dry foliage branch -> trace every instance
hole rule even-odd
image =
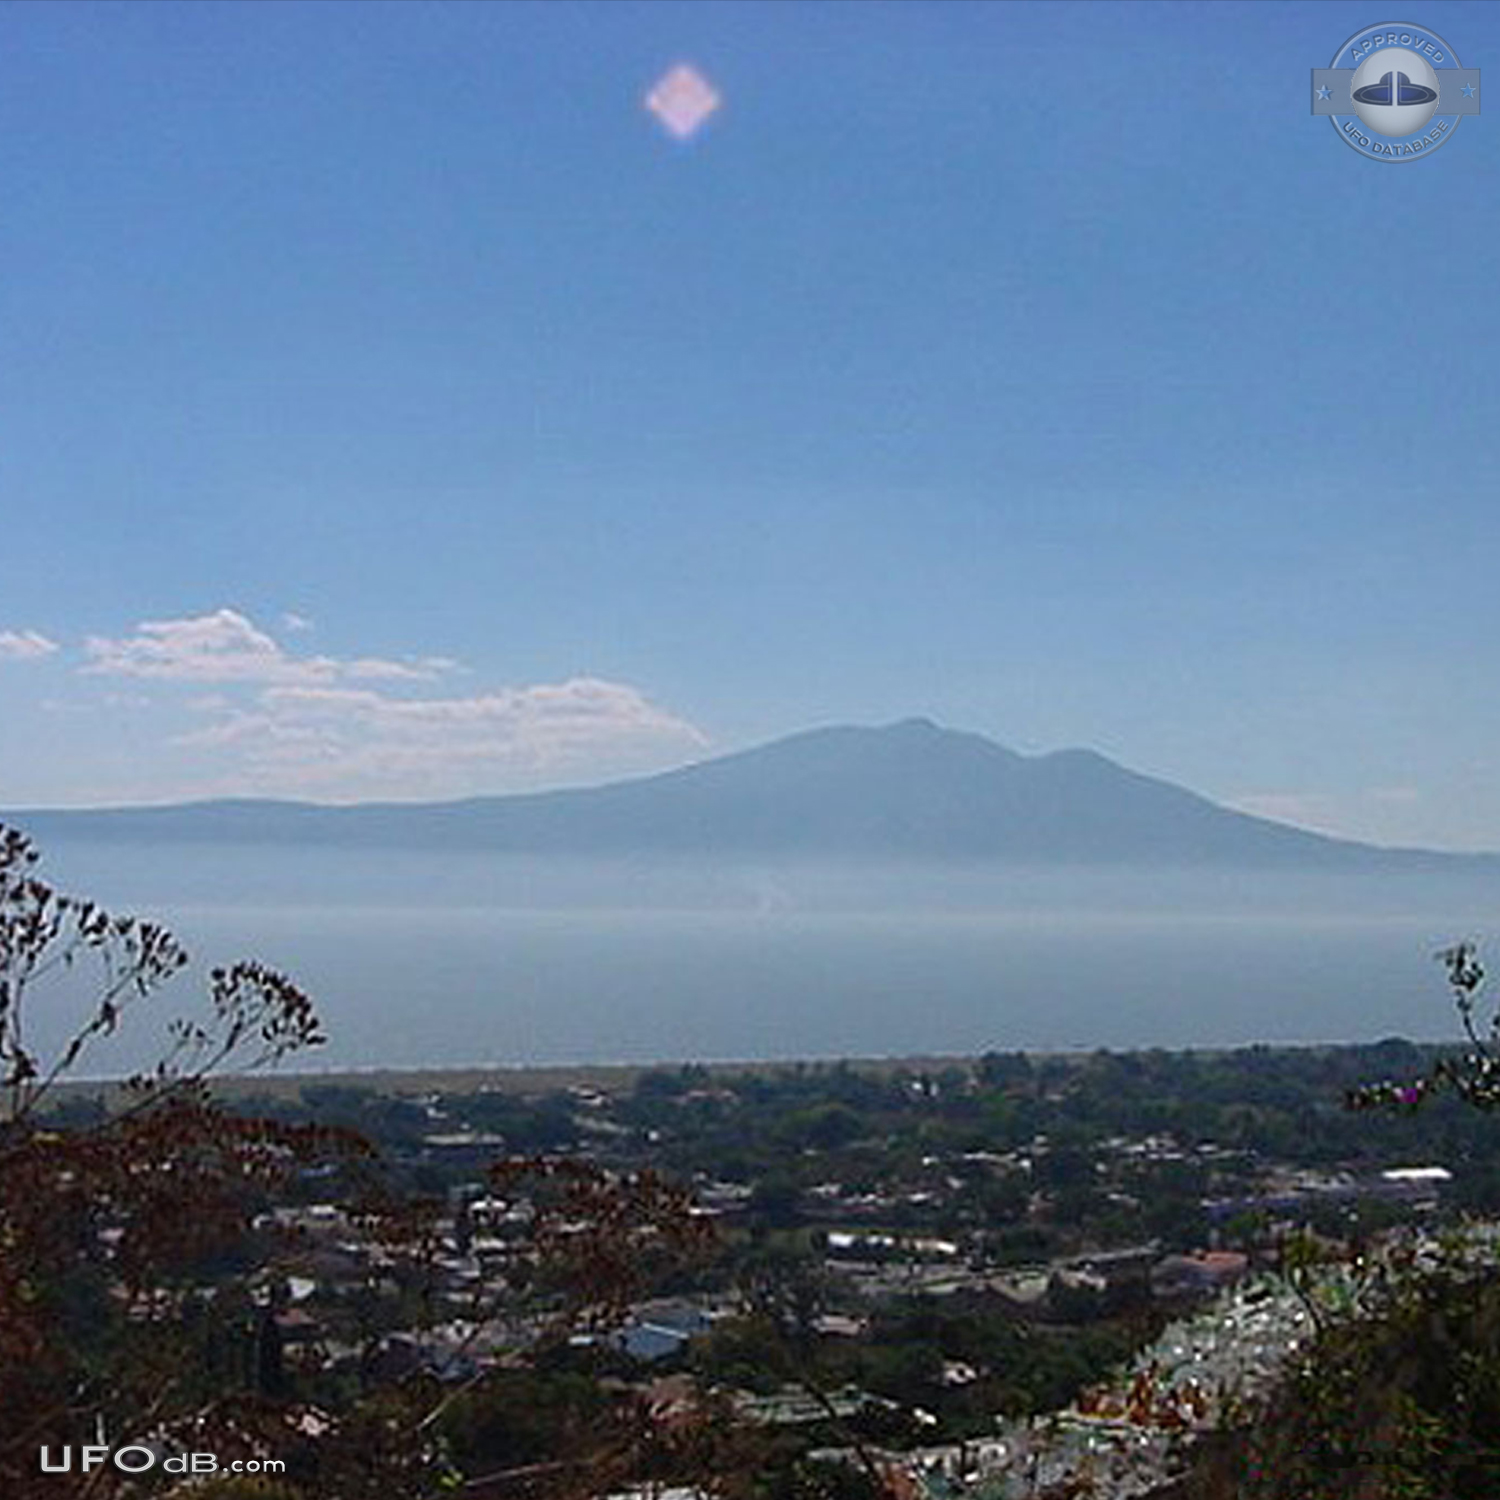
[[[390,1191],[367,1140],[348,1130],[243,1117],[214,1102],[213,1078],[272,1065],[324,1040],[310,999],[284,975],[252,961],[210,971],[203,1016],[171,1020],[159,1062],[128,1080],[121,1104],[91,1124],[62,1126],[48,1112],[60,1086],[149,997],[188,966],[188,955],[166,929],[60,893],[36,876],[37,852],[20,831],[0,826],[0,1411],[0,1494],[35,1500],[139,1494],[140,1486],[108,1465],[89,1474],[40,1472],[40,1446],[144,1442],[231,1459],[291,1455],[286,1491],[342,1500],[425,1500],[458,1479],[447,1459],[441,1421],[456,1400],[478,1392],[486,1374],[454,1387],[423,1371],[375,1386],[341,1409],[316,1411],[271,1389],[256,1369],[268,1316],[251,1283],[279,1276],[262,1242],[244,1272],[204,1275],[210,1259],[244,1251],[251,1222],[308,1166],[337,1166],[351,1222],[437,1318],[443,1204]],[[662,1276],[710,1254],[715,1236],[685,1191],[649,1171],[619,1175],[573,1158],[515,1157],[494,1164],[490,1187],[520,1208],[504,1272],[473,1322],[500,1316],[531,1331],[530,1359],[546,1358],[579,1330],[612,1331]],[[699,1400],[667,1416],[632,1393],[618,1393],[589,1427],[571,1431],[566,1451],[527,1492],[580,1496],[653,1475],[689,1477],[726,1495],[724,1474],[741,1471],[746,1435],[721,1403]],[[37,1042],[34,1011],[58,976],[92,987],[86,1017],[50,1057]]]
[[[322,1040],[310,999],[285,976],[253,962],[211,972],[207,1018],[171,1022],[169,1045],[154,1068],[129,1080],[124,1106],[84,1129],[53,1127],[43,1107],[96,1043],[113,1035],[127,1014],[188,965],[188,955],[164,926],[108,913],[96,904],[60,893],[35,875],[37,853],[24,833],[0,825],[0,1407],[8,1417],[0,1442],[0,1490],[7,1494],[79,1493],[80,1477],[49,1482],[38,1471],[39,1448],[107,1436],[121,1442],[203,1420],[205,1401],[202,1343],[215,1312],[197,1307],[192,1273],[205,1259],[239,1243],[255,1206],[314,1160],[362,1154],[369,1149],[351,1133],[239,1117],[214,1104],[208,1081],[219,1072],[263,1067]],[[31,1038],[39,981],[86,968],[95,994],[87,1017],[48,1058]],[[96,1471],[89,1493],[109,1483]]]
[[[1351,1109],[1382,1109],[1411,1113],[1442,1092],[1450,1092],[1474,1108],[1488,1111],[1500,1107],[1500,1006],[1485,1028],[1475,1022],[1486,974],[1474,943],[1461,942],[1440,951],[1434,956],[1443,966],[1469,1049],[1458,1056],[1438,1059],[1425,1076],[1404,1080],[1383,1080],[1348,1091],[1346,1102]]]

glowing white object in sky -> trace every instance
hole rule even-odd
[[[682,141],[690,138],[720,106],[721,97],[701,74],[687,64],[678,64],[661,78],[646,97],[645,105],[671,134]]]

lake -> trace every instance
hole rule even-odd
[[[1433,951],[1460,938],[1484,939],[1498,910],[1495,878],[1418,875],[1294,876],[1242,872],[719,866],[273,849],[164,846],[148,850],[56,843],[38,872],[59,885],[170,924],[204,966],[252,956],[288,972],[314,996],[331,1040],[302,1064],[333,1068],[959,1054],[995,1049],[1134,1048],[1454,1037],[1457,1026]],[[189,1010],[202,989],[179,981],[94,1053],[94,1067],[118,1072],[150,1061],[167,1017]],[[79,973],[39,993],[35,1024],[54,1041],[79,1012]]]

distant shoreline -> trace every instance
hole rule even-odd
[[[900,1072],[939,1072],[953,1067],[972,1067],[986,1055],[1014,1055],[1019,1052],[1034,1060],[1082,1063],[1102,1051],[1118,1057],[1163,1052],[1173,1056],[1221,1057],[1258,1050],[1275,1054],[1356,1052],[1398,1040],[1427,1054],[1444,1050],[1451,1044],[1384,1036],[1367,1042],[1273,1042],[1223,1046],[1148,1048],[993,1049],[983,1054],[924,1054],[882,1057],[833,1057],[739,1060],[664,1059],[645,1062],[622,1062],[402,1067],[382,1066],[287,1070],[226,1076],[212,1081],[214,1092],[228,1098],[292,1096],[309,1086],[361,1088],[380,1094],[415,1096],[434,1093],[504,1092],[524,1096],[544,1095],[574,1087],[615,1091],[631,1088],[642,1075],[661,1071],[700,1070],[709,1076],[731,1077],[803,1070],[821,1072],[842,1069],[877,1076]],[[123,1088],[122,1078],[71,1079],[56,1086],[58,1095],[85,1095]]]

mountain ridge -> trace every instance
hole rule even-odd
[[[38,837],[119,841],[300,843],[548,854],[881,857],[994,861],[1285,865],[1324,868],[1372,866],[1500,868],[1500,855],[1390,848],[1341,839],[1230,809],[1174,783],[1126,768],[1093,750],[1074,748],[1027,756],[980,735],[915,718],[880,727],[829,725],[655,774],[587,787],[425,802],[368,802],[336,806],[282,799],[230,798],[145,807],[23,810],[0,815]]]

